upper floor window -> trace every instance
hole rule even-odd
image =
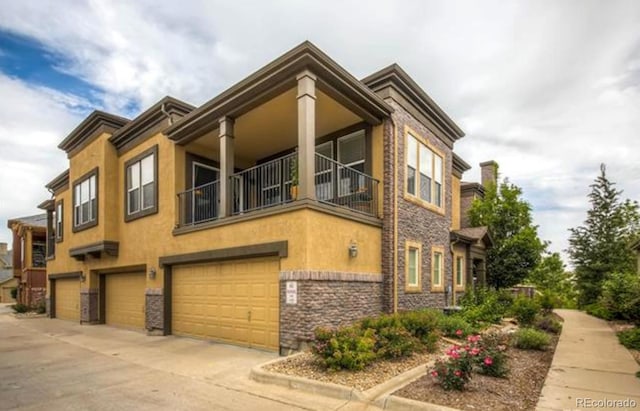
[[[126,213],[125,220],[128,221],[157,212],[157,145],[129,160],[125,163],[126,175]]]
[[[407,152],[406,189],[408,194],[419,199],[423,202],[439,208],[443,208],[443,157],[429,146],[418,140],[414,135],[407,134]]]
[[[54,226],[55,239],[58,243],[63,240],[63,221],[64,213],[63,200],[61,200],[56,203],[54,215]]]
[[[98,169],[96,168],[81,178],[75,183],[73,188],[74,220],[74,231],[79,231],[97,225],[98,217]]]

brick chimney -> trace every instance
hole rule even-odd
[[[8,244],[4,242],[0,242],[0,256],[4,256],[8,255]]]
[[[497,184],[498,174],[498,163],[492,160],[480,163],[481,173],[481,182],[482,186],[486,188],[489,183]]]

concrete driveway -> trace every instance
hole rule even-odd
[[[343,401],[304,393],[280,387],[259,384],[248,379],[251,367],[274,358],[275,354],[181,337],[150,337],[141,333],[104,326],[85,326],[61,320],[44,318],[17,319],[8,313],[0,314],[0,409],[59,410],[160,410],[302,410],[364,409],[363,404],[347,404]]]

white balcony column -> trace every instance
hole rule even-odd
[[[316,107],[316,95],[315,90],[316,76],[306,69],[297,76],[298,91],[297,95],[298,107],[298,199],[316,199],[315,184],[315,149],[316,127],[315,123]]]
[[[231,183],[230,178],[234,171],[234,119],[224,116],[219,121],[219,139],[220,165],[219,188],[219,201],[218,215],[220,219],[232,215]]]

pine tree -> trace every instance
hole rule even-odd
[[[638,203],[629,200],[621,201],[622,191],[616,190],[615,183],[610,181],[606,175],[606,167],[603,163],[600,168],[600,174],[591,186],[591,191],[588,197],[592,207],[587,213],[587,217],[583,225],[570,229],[569,247],[567,251],[574,266],[578,290],[580,291],[579,302],[581,306],[596,302],[602,292],[602,283],[614,272],[627,272],[634,269],[635,260],[633,252],[629,249],[629,245],[640,234],[640,215],[638,211]]]
[[[487,226],[494,244],[487,252],[487,280],[490,285],[496,288],[510,287],[519,283],[536,267],[546,246],[539,238],[537,232],[537,226],[533,225],[531,213],[531,206],[521,198],[522,190],[505,179],[500,185],[490,184],[485,188],[484,199],[475,200],[469,212],[470,222],[475,226]]]

